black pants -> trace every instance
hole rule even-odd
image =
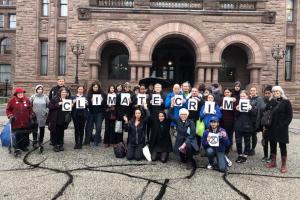
[[[142,151],[143,145],[128,144],[127,153],[127,158],[128,160],[132,160],[134,159],[138,161],[142,160],[143,158],[143,153]]]
[[[252,133],[247,132],[235,131],[235,135],[237,151],[238,154],[242,154],[249,155],[250,151],[250,138],[252,134]],[[244,138],[244,144],[245,144],[244,148],[244,152],[243,152],[242,148],[242,144]]]
[[[278,142],[279,144],[280,149],[281,153],[281,156],[287,156],[287,151],[286,144],[284,143]],[[271,154],[277,154],[277,143],[276,141],[272,141],[271,139],[270,144],[271,150]]]
[[[228,155],[232,146],[233,142],[233,134],[234,126],[234,122],[227,122],[222,124],[222,128],[224,128],[225,129],[227,134],[230,141],[230,145],[226,147],[225,152],[226,155]]]
[[[37,128],[33,133],[33,143],[36,143],[39,142],[37,143],[42,144],[44,139],[45,127],[41,127]],[[39,138],[37,138],[38,136],[38,130],[39,128]]]
[[[251,136],[252,142],[252,144],[251,149],[254,150],[255,150],[257,143],[257,132],[253,132]]]
[[[265,130],[262,135],[263,137],[263,145],[264,157],[268,158],[269,157],[268,152],[269,147],[268,149],[270,143],[268,134],[269,134],[268,130]]]
[[[115,120],[111,120],[106,118],[105,121],[105,127],[104,140],[104,144],[116,144],[123,141],[123,133],[116,133],[115,130]],[[122,139],[120,142],[120,137],[122,137]]]
[[[151,155],[152,162],[153,161],[155,161],[159,159],[160,161],[164,163],[167,162],[169,155],[169,153],[167,152],[159,152],[153,151]]]
[[[28,146],[29,144],[29,133],[23,133],[25,132],[21,130],[17,130],[12,132],[15,134],[15,141],[13,143],[14,148],[18,149],[22,149]]]
[[[78,145],[82,145],[83,141],[84,134],[84,130],[87,118],[83,115],[78,115],[74,117],[73,116],[73,121],[75,130],[74,135],[75,133],[75,144]]]
[[[54,146],[59,145],[63,145],[64,141],[63,143],[64,137],[64,125],[56,125],[56,129],[54,133],[53,131],[53,144]]]
[[[187,149],[185,154],[181,152],[179,152],[181,162],[185,163],[192,160],[193,158],[193,156],[195,152],[191,144],[187,143],[186,146],[187,144]]]

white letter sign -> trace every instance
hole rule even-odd
[[[107,105],[112,106],[112,105],[116,105],[116,94],[114,93],[112,94],[108,94],[107,97]]]
[[[161,104],[161,95],[159,94],[152,94],[152,105],[160,106]]]
[[[62,102],[62,111],[71,111],[72,109],[72,100],[70,99],[64,99]]]
[[[215,102],[210,101],[206,101],[205,104],[205,109],[204,109],[206,114],[215,114],[214,110],[215,112]]]
[[[92,105],[101,105],[103,99],[101,94],[93,94],[92,99]]]
[[[223,100],[223,107],[222,105],[223,109],[224,110],[233,110],[233,98],[229,97],[224,97]]]
[[[137,105],[142,105],[146,104],[146,94],[138,94],[137,97]]]
[[[188,102],[188,110],[197,111],[198,109],[198,101],[195,99],[189,99]]]
[[[85,99],[86,101],[85,97],[77,97],[76,100],[76,109],[84,109],[86,106]]]
[[[174,106],[178,106],[181,107],[183,103],[183,95],[175,95],[174,98]]]
[[[129,106],[130,98],[130,94],[128,93],[121,93],[121,103],[120,104],[125,106]]]
[[[248,112],[249,111],[249,107],[250,103],[249,99],[240,99],[239,104],[240,112]]]

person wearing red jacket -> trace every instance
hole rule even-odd
[[[16,149],[20,149],[23,151],[28,151],[27,145],[28,147],[29,143],[29,134],[28,130],[33,113],[31,105],[29,99],[24,95],[25,91],[24,89],[20,88],[16,88],[14,94],[9,101],[7,105],[6,112],[7,117],[11,120],[12,131],[15,135],[15,142],[14,146]]]

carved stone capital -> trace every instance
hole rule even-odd
[[[262,16],[262,22],[268,24],[275,24],[276,18],[276,12],[274,11],[266,11],[268,12],[264,12]]]
[[[91,17],[91,13],[89,9],[87,8],[79,8],[77,9],[78,13],[78,19],[81,20],[89,20]]]

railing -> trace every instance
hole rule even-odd
[[[150,7],[152,8],[169,9],[203,9],[203,0],[150,0]]]
[[[99,0],[98,2],[98,6],[101,7],[108,7],[125,8],[132,8],[134,5],[134,0]]]
[[[230,0],[232,1],[221,1],[220,4],[220,9],[223,10],[256,10],[256,1],[252,0],[247,1],[243,1],[235,0],[236,1]]]

